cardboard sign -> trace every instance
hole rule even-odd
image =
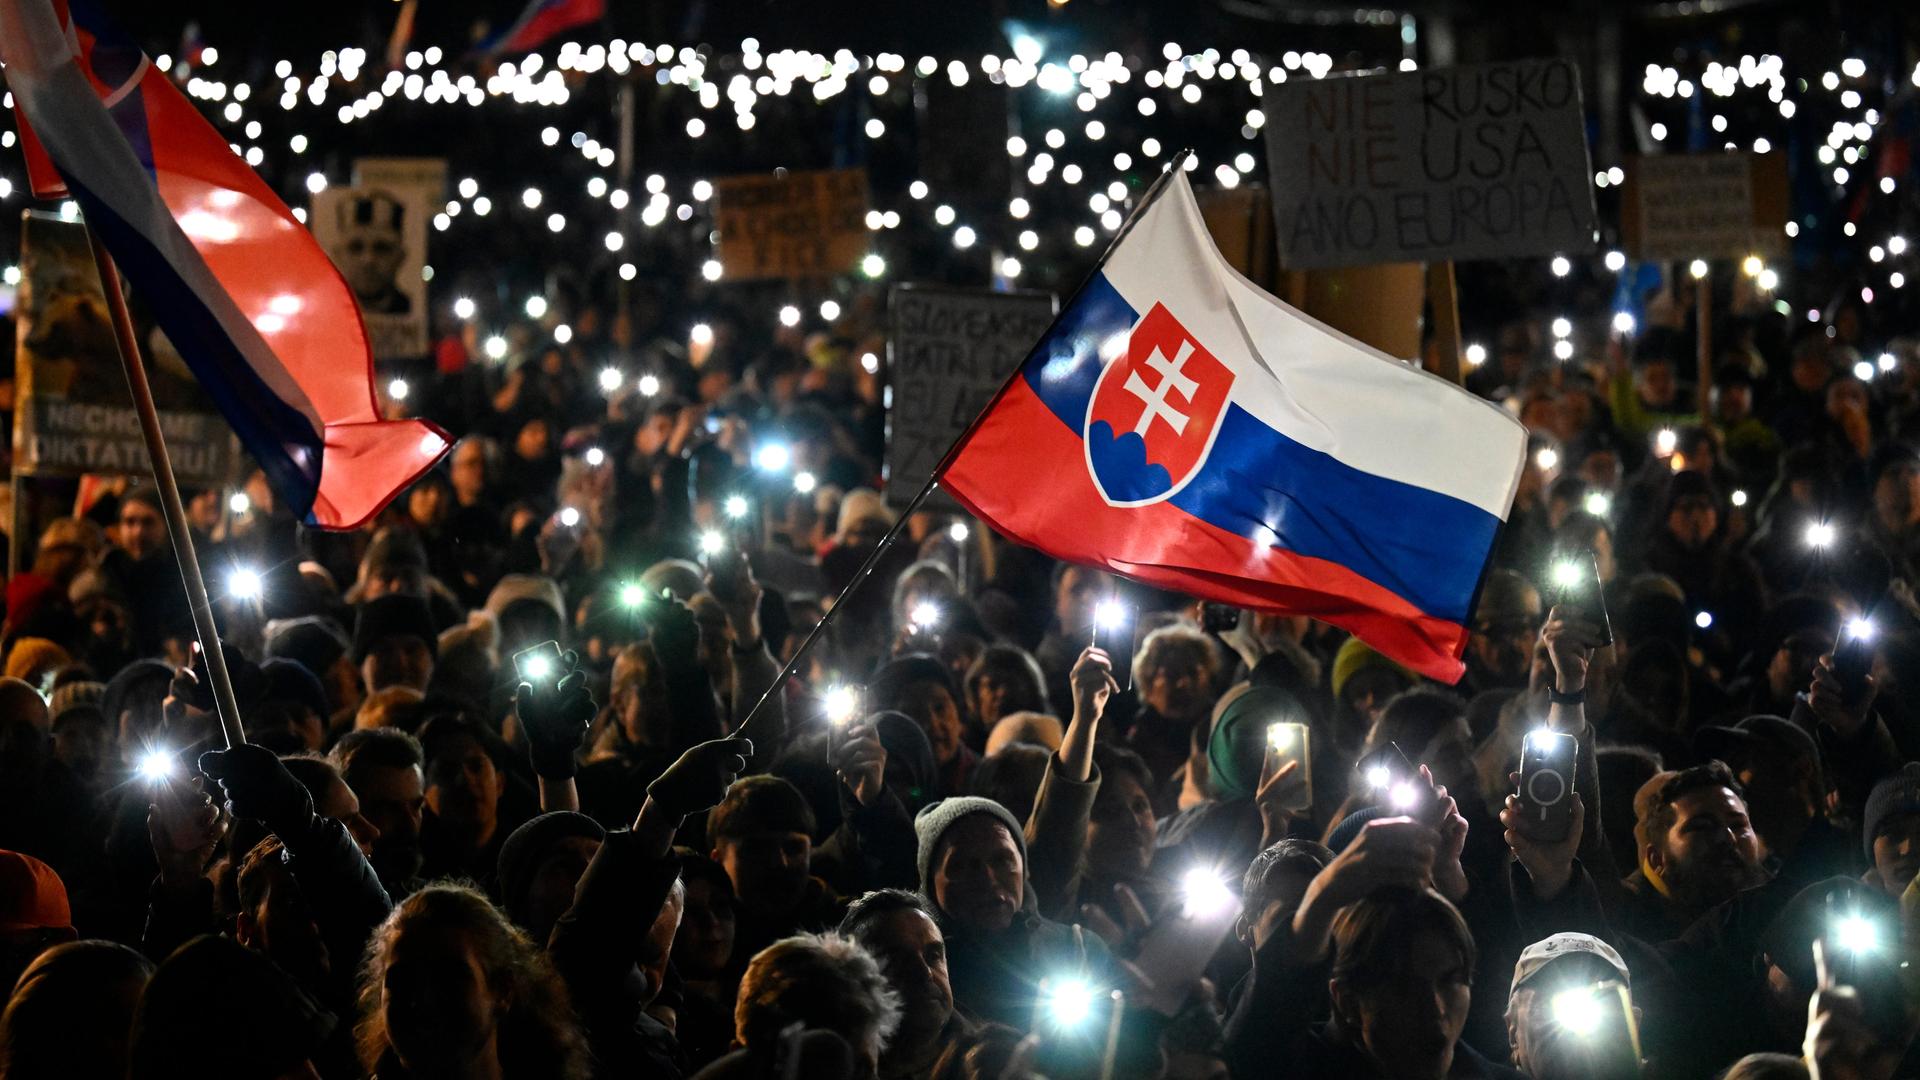
[[[29,212],[22,222],[22,275],[16,311],[16,383],[19,398],[14,425],[14,470],[21,475],[78,476],[85,474],[152,475],[141,427],[124,377],[106,301],[90,255],[84,226],[46,213]],[[149,376],[173,468],[182,485],[222,485],[233,479],[240,455],[228,423],[203,395],[182,361],[157,329],[148,334]]]
[[[1277,238],[1283,265],[1292,269],[1413,261],[1480,259],[1588,251],[1594,246],[1595,213],[1577,67],[1567,60],[1545,59],[1389,74],[1292,79],[1268,85],[1263,102]]]
[[[1660,261],[1783,255],[1788,250],[1784,230],[1788,209],[1788,182],[1784,155],[1737,152],[1642,157],[1628,160],[1621,206],[1621,224],[1624,247],[1637,259]]]
[[[716,217],[724,281],[825,276],[854,270],[870,248],[865,216],[868,206],[867,178],[864,169],[849,169],[731,177],[716,181]]]
[[[891,291],[890,390],[886,452],[885,495],[890,505],[903,506],[916,494],[950,446],[984,408],[1008,375],[1026,358],[1051,324],[1058,306],[1052,294],[1033,292],[1006,293],[902,284]]]

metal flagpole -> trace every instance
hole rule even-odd
[[[1024,362],[1011,370],[990,399],[946,451],[923,484],[846,585],[733,734],[737,736],[749,730],[769,701],[782,692],[817,639],[821,636],[852,593],[860,587],[934,489],[940,477],[985,418],[1020,375]],[[1155,180],[1129,214],[1095,264],[1056,315],[1041,340],[1045,340],[1103,267],[1146,209],[1154,203],[1194,151],[1185,148],[1175,155],[1164,172]]]
[[[116,268],[102,241],[88,228],[89,243],[114,326],[118,349],[140,423],[167,525],[207,669],[216,706],[216,715],[224,742],[229,748],[246,742],[232,685],[184,510],[137,339]]]

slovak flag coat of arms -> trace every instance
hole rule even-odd
[[[1257,610],[1308,615],[1350,630],[1379,651],[1433,678],[1454,683],[1462,673],[1469,617],[1497,535],[1510,509],[1524,464],[1526,430],[1506,412],[1448,382],[1346,337],[1260,290],[1226,264],[1208,234],[1183,172],[1175,170],[949,458],[938,480],[960,503],[1006,536],[1066,560],[1100,567],[1148,584]]]

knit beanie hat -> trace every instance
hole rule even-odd
[[[88,710],[98,715],[100,711],[99,707],[106,689],[103,683],[88,681],[76,681],[64,684],[54,689],[48,703],[48,710],[51,725],[58,726],[63,716],[71,712]]]
[[[334,621],[323,616],[313,615],[296,618],[272,620],[264,628],[264,650],[267,656],[294,660],[316,675],[327,672],[348,652],[349,643],[345,634]]]
[[[962,819],[975,815],[987,815],[1004,825],[1020,852],[1024,878],[1028,855],[1023,827],[1003,805],[991,799],[975,796],[957,796],[943,799],[927,806],[919,812],[914,821],[914,828],[918,840],[917,865],[921,893],[937,906],[932,882],[933,862],[944,834]]]
[[[535,874],[546,853],[562,840],[572,837],[582,837],[599,842],[605,839],[606,831],[600,824],[584,814],[568,811],[556,811],[538,815],[519,826],[502,844],[498,859],[498,882],[501,905],[515,924],[524,927],[526,923],[525,897]]]
[[[565,624],[565,603],[559,586],[553,579],[542,575],[522,574],[508,574],[501,578],[489,594],[484,609],[497,620],[514,604],[524,601],[535,602],[550,610],[561,623]]]
[[[1400,673],[1410,686],[1418,681],[1418,677],[1407,668],[1377,652],[1358,638],[1354,637],[1345,642],[1336,654],[1331,675],[1331,689],[1335,699],[1339,698],[1346,684],[1362,670],[1376,666],[1385,667]]]
[[[1306,716],[1295,697],[1285,691],[1269,687],[1252,687],[1229,702],[1214,725],[1208,744],[1208,759],[1212,790],[1222,800],[1250,797],[1257,789],[1265,759],[1269,724],[1281,721],[1301,722]]]
[[[1908,762],[1896,773],[1882,779],[1874,786],[1866,802],[1862,818],[1862,837],[1867,862],[1871,865],[1873,858],[1873,845],[1883,826],[1891,819],[1906,814],[1920,813],[1920,762]]]
[[[356,664],[362,662],[381,641],[389,637],[412,636],[421,641],[430,654],[437,654],[438,631],[427,602],[415,595],[389,594],[361,605],[355,625],[352,656]]]

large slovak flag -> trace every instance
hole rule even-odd
[[[1001,533],[1066,560],[1098,566],[1148,584],[1257,610],[1309,615],[1349,630],[1388,656],[1438,680],[1458,681],[1470,610],[1524,465],[1526,433],[1514,417],[1463,390],[1342,335],[1263,292],[1226,264],[1208,234],[1183,172],[1175,171],[965,439],[940,477],[941,486]]]
[[[481,45],[479,51],[487,55],[496,55],[532,51],[558,34],[573,28],[595,22],[605,17],[605,0],[532,0],[512,24]]]
[[[99,237],[267,476],[279,498],[307,523],[330,529],[353,528],[370,518],[451,448],[448,434],[430,422],[382,420],[374,396],[372,355],[356,301],[337,269],[295,216],[138,48],[116,33],[87,0],[0,0],[0,54],[17,108],[32,189],[39,198],[69,195],[79,203],[88,227]]]

